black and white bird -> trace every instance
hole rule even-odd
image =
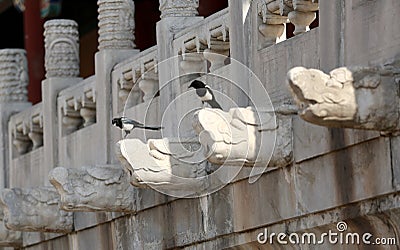
[[[213,92],[209,86],[201,81],[197,80],[195,80],[189,85],[188,89],[189,88],[193,87],[195,90],[197,95],[202,102],[204,105],[204,103],[208,103],[212,108],[217,108],[222,110],[221,106],[220,105],[216,100],[214,95]]]
[[[134,120],[124,117],[120,117],[118,118],[114,118],[112,121],[112,125],[113,125],[119,128],[125,132],[125,134],[124,138],[126,138],[126,137],[133,129],[138,128],[152,130],[160,130],[164,127],[148,126],[146,126],[143,124]]]

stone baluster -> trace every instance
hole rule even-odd
[[[27,108],[32,105],[27,100],[28,70],[25,50],[19,49],[2,49],[0,52],[0,129],[0,158],[5,159],[0,161],[0,188],[7,186],[8,178],[4,171],[9,168],[9,162],[12,156],[10,151],[13,147],[13,143],[16,138],[9,132],[8,123],[11,115],[19,112]],[[25,150],[25,144],[26,140],[20,140],[21,150]]]
[[[306,32],[308,26],[314,21],[316,17],[316,13],[314,12],[318,10],[318,2],[315,2],[311,0],[293,0],[293,11],[291,11],[288,15],[290,22],[294,24],[295,28],[294,35],[297,35]]]
[[[43,140],[47,143],[44,143],[44,158],[45,168],[49,170],[53,168],[56,164],[58,156],[57,144],[59,137],[59,127],[62,123],[62,120],[59,121],[57,111],[57,97],[60,91],[76,84],[82,80],[79,77],[79,39],[78,26],[76,22],[72,20],[60,19],[48,20],[44,25],[45,30],[44,34],[45,38],[45,60],[46,78],[42,83],[43,120]]]
[[[89,99],[86,101],[82,102],[82,107],[80,110],[80,115],[83,119],[84,121],[83,126],[86,127],[91,125],[95,123],[96,121],[96,106],[95,102],[91,101],[94,99],[89,96],[91,92],[87,93],[85,93],[84,99]]]
[[[144,93],[143,99],[145,102],[152,99],[154,97],[158,90],[158,78],[156,74],[152,73],[146,73],[139,82],[139,86],[140,90]]]
[[[195,53],[186,53],[182,56],[182,60],[180,63],[180,67],[182,70],[184,74],[188,74],[195,73],[204,72],[205,64],[204,58],[202,54],[194,52]]]
[[[276,43],[276,39],[280,37],[283,33],[285,28],[284,23],[288,22],[287,21],[287,16],[280,15],[273,13],[279,10],[279,5],[276,4],[276,0],[261,0],[258,6],[258,15],[260,16],[259,20],[262,20],[258,27],[259,32],[263,35],[259,41],[259,48],[262,48],[270,46]]]
[[[31,142],[29,137],[25,135],[18,131],[15,134],[12,142],[19,156],[20,155],[24,154],[27,152],[28,152],[30,145],[31,147]]]
[[[211,42],[208,49],[205,49],[203,54],[204,58],[210,62],[210,69],[209,67],[210,72],[214,71],[219,68],[223,67],[225,65],[225,61],[226,59],[229,55],[230,50],[229,49],[230,47],[229,42],[220,41],[218,40],[211,40]]]
[[[79,111],[79,109],[75,108],[73,104],[74,100],[69,100],[64,103],[63,112],[62,122],[64,127],[64,135],[69,134],[77,130],[83,123],[83,121]]]

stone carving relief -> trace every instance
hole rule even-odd
[[[59,195],[53,187],[40,187],[28,189],[17,188],[5,189],[0,192],[0,206],[3,210],[4,214],[4,222],[6,227],[11,230],[22,231],[37,231],[42,232],[65,233],[71,232],[73,228],[73,214],[70,212],[66,212],[59,209]]]
[[[291,116],[279,115],[277,121],[273,111],[262,111],[249,107],[247,108],[233,108],[226,112],[216,109],[205,108],[196,112],[193,119],[193,126],[199,137],[199,140],[204,149],[205,156],[212,163],[220,165],[224,164],[265,167],[268,165],[273,166],[283,166],[291,163],[292,153],[291,126]]]
[[[54,186],[61,197],[60,205],[62,209],[69,211],[90,211],[127,212],[135,212],[136,208],[134,187],[130,185],[128,176],[120,166],[97,166],[96,167],[68,168],[58,167],[52,170],[49,174],[50,183]]]
[[[58,20],[50,20],[46,22],[44,26],[45,30],[44,34],[45,38],[45,60],[46,76],[47,78],[54,77],[79,77],[79,41],[78,24],[72,20],[56,19]]]
[[[22,243],[22,233],[19,231],[15,231],[9,230],[5,227],[4,222],[4,216],[3,211],[0,210],[0,246],[6,246],[18,248],[21,247]]]
[[[98,0],[98,8],[99,16],[98,14],[99,24],[99,50],[108,49],[132,49],[135,47],[134,40],[135,39],[134,34],[135,27],[134,16],[135,8],[133,0]]]
[[[117,156],[130,176],[130,181],[133,186],[144,188],[151,186],[166,190],[179,190],[183,189],[195,192],[200,192],[203,188],[201,182],[194,179],[197,177],[201,177],[206,175],[205,169],[207,164],[201,151],[197,150],[200,146],[198,142],[188,141],[182,141],[171,139],[152,139],[148,140],[147,144],[137,139],[127,139],[118,141],[116,151]]]
[[[399,70],[392,67],[356,67],[343,67],[332,70],[328,75],[317,69],[308,69],[301,67],[297,67],[290,70],[287,77],[288,82],[293,95],[300,109],[299,114],[306,121],[319,125],[333,127],[341,127],[385,131],[399,131],[399,90],[398,81]]]
[[[28,82],[27,63],[26,54],[25,50],[19,49],[2,49],[0,52],[0,102],[27,102],[27,88]]]
[[[199,0],[159,0],[160,4],[161,18],[170,17],[179,17],[190,16],[194,16],[198,15],[198,13],[197,9],[199,5]]]

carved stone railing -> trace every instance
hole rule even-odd
[[[9,247],[20,248],[22,245],[22,233],[23,232],[10,230],[5,227],[4,220],[4,214],[2,210],[0,210],[0,246]]]
[[[119,99],[117,104],[119,113],[125,107],[131,107],[143,102],[151,100],[156,94],[159,88],[158,78],[157,57],[157,45],[137,54],[133,57],[115,66],[115,67],[112,73],[112,79],[114,90],[116,90],[119,95],[114,97]]]
[[[230,55],[229,30],[229,14],[228,9],[225,9],[212,15],[197,23],[196,26],[186,29],[178,33],[174,41],[174,47],[182,57],[182,60],[180,66],[183,73],[204,72],[205,65],[204,58],[210,62],[210,71],[213,71],[225,65],[225,59]]]
[[[63,90],[59,94],[58,101],[58,110],[62,128],[62,134],[64,135],[69,134],[81,128],[88,127],[96,122],[96,85],[95,83],[96,79],[94,75],[73,86]]]
[[[277,38],[283,34],[285,28],[284,23],[291,22],[295,27],[294,35],[297,35],[306,32],[308,27],[316,18],[316,12],[319,9],[318,0],[257,0],[257,10],[260,22],[258,26],[258,30],[262,36],[259,36],[259,47],[266,47],[275,44]]]
[[[12,145],[9,146],[13,149],[12,152],[13,157],[19,156],[39,148],[43,146],[43,108],[42,103],[39,103],[15,115],[11,116],[9,124],[9,135],[11,139]]]
[[[3,210],[4,214],[4,222],[7,228],[17,231],[33,231],[42,232],[65,233],[71,232],[73,228],[73,216],[72,212],[66,212],[59,209],[59,196],[53,187],[40,187],[36,188],[24,189],[19,188],[3,189],[0,194],[0,206]]]
[[[395,65],[389,65],[378,67],[343,67],[332,70],[328,75],[317,69],[308,69],[301,67],[292,68],[288,73],[288,82],[296,102],[300,109],[299,114],[301,118],[311,123],[323,126],[334,127],[340,127],[373,130],[389,132],[398,132],[400,129],[400,122],[399,103],[400,62]]]
[[[206,169],[205,164],[207,163],[204,158],[203,153],[199,150],[200,146],[198,142],[188,141],[182,141],[171,139],[154,139],[148,140],[147,144],[137,139],[120,140],[117,144],[116,153],[118,158],[130,176],[130,183],[134,186],[142,188],[151,187],[163,192],[177,192],[184,191],[186,195],[191,195],[202,192],[204,187],[203,182],[197,179],[206,176]]]
[[[85,211],[94,212],[98,211],[119,212],[136,212],[136,207],[135,192],[134,187],[130,185],[128,176],[120,166],[97,166],[96,167],[68,168],[58,167],[52,170],[49,174],[50,181],[57,190],[61,197],[60,204],[61,208],[67,211]]]
[[[268,165],[272,167],[279,167],[288,165],[292,160],[292,147],[291,126],[290,109],[276,111],[266,110],[258,110],[250,108],[231,108],[228,113],[218,109],[212,109],[206,108],[198,111],[194,114],[193,121],[193,126],[199,137],[199,140],[204,149],[205,156],[211,163],[219,165],[233,165],[267,167]]]

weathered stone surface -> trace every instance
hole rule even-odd
[[[45,60],[46,76],[47,78],[56,77],[75,77],[79,76],[79,40],[78,25],[74,20],[54,19],[46,22],[44,26],[45,30],[44,34],[45,36]]]
[[[171,139],[150,139],[147,144],[137,139],[125,139],[117,143],[116,153],[118,158],[131,177],[130,180],[131,184],[138,187],[151,187],[163,192],[176,192],[176,195],[192,196],[201,192],[207,187],[204,183],[206,173],[205,160],[201,151],[197,150],[199,147],[198,143],[191,141],[182,141]]]
[[[99,21],[98,25],[99,27],[99,50],[110,49],[132,49],[135,47],[134,40],[134,31],[135,27],[134,16],[135,8],[133,0],[98,0],[97,4],[99,6],[98,10],[99,14],[98,17]]]
[[[291,123],[289,119],[286,123],[283,122],[278,125],[273,111],[259,111],[253,108],[234,108],[227,112],[215,109],[210,109],[206,108],[195,113],[194,118],[193,126],[199,136],[199,140],[205,150],[205,156],[211,162],[215,164],[243,165],[250,166],[264,166],[268,165],[275,147],[275,153],[280,157],[272,157],[273,161],[270,165],[285,165],[289,163],[291,158],[291,134],[290,136]],[[276,135],[279,127],[280,133],[277,139]]]
[[[296,101],[300,109],[300,116],[305,120],[312,123],[324,126],[335,127],[342,127],[375,130],[382,131],[395,131],[399,130],[399,97],[398,99],[399,89],[395,83],[395,76],[396,72],[389,68],[377,67],[342,67],[331,71],[329,75],[315,69],[307,69],[300,67],[292,68],[288,73],[288,81]]]
[[[136,211],[135,194],[134,188],[130,184],[126,174],[121,167],[115,166],[97,166],[93,167],[83,167],[78,169],[58,167],[52,170],[49,174],[50,181],[57,190],[61,197],[60,204],[61,208],[68,211],[98,211],[121,212],[132,212]]]
[[[170,17],[179,17],[192,16],[196,16],[198,13],[197,9],[199,5],[199,0],[160,0],[160,6],[159,8],[161,12],[161,18]]]
[[[390,145],[389,138],[380,137],[375,139],[332,152],[326,155],[308,160],[295,165],[293,169],[295,181],[298,214],[307,214],[350,203],[370,198],[389,193],[393,191],[393,186],[390,180],[393,180],[390,152]]]
[[[19,231],[15,231],[9,230],[5,227],[4,222],[4,216],[3,211],[0,211],[0,246],[20,247],[22,243],[22,233]]]
[[[2,49],[0,52],[0,102],[27,102],[27,87],[29,79],[28,78],[28,69],[26,55],[26,51],[21,49]]]
[[[5,226],[9,229],[19,231],[28,231],[55,232],[66,233],[72,231],[73,227],[73,217],[71,212],[66,212],[59,209],[59,196],[53,187],[39,187],[37,188],[24,189],[18,188],[5,189],[1,191],[0,198],[0,205],[4,212],[4,218]]]

